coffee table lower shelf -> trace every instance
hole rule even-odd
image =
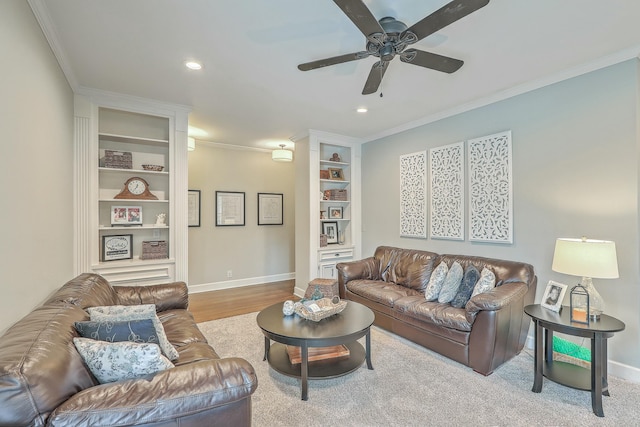
[[[344,344],[349,349],[350,355],[345,358],[337,358],[308,362],[308,379],[329,379],[345,375],[356,370],[364,363],[366,355],[365,349],[358,341]],[[286,344],[274,343],[270,345],[267,357],[270,366],[276,371],[284,375],[297,378],[301,378],[301,364],[291,364],[286,348]]]

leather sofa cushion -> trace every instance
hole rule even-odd
[[[367,280],[354,280],[347,283],[347,288],[350,292],[370,300],[377,302],[386,306],[393,307],[396,300],[408,296],[418,296],[424,300],[424,295],[419,291],[393,283],[388,283],[383,281]]]
[[[396,313],[404,315],[404,317],[414,319],[419,322],[422,322],[466,332],[471,331],[472,323],[468,321],[465,309],[453,307],[447,303],[440,303],[433,301],[427,301],[423,298],[408,296],[408,297],[397,299],[395,302],[394,309]]]
[[[381,246],[376,249],[374,258],[379,259],[380,276],[384,281],[398,284],[415,290],[424,291],[428,282],[434,267],[434,262],[438,255],[432,252],[418,250],[404,249],[385,246]]]
[[[118,297],[112,286],[101,276],[88,273],[84,273],[67,282],[52,295],[43,305],[54,304],[70,304],[75,305],[83,309],[94,306],[105,306],[117,304]]]

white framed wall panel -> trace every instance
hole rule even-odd
[[[410,237],[427,238],[427,192],[426,185],[427,151],[421,151],[400,156],[400,237]]]
[[[430,238],[435,239],[441,239],[464,240],[464,190],[465,165],[464,142],[457,143],[430,149],[429,156],[430,196]]]
[[[468,140],[469,197],[469,241],[504,243],[513,243],[512,145],[511,140],[511,130],[475,139]]]

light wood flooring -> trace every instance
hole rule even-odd
[[[287,300],[298,300],[293,294],[295,283],[294,279],[278,282],[214,291],[189,294],[189,309],[198,323],[228,317],[259,311],[275,303]]]

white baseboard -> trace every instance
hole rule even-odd
[[[300,297],[298,298],[303,298],[306,291],[306,288],[304,289],[297,287],[295,287],[294,290],[294,295]]]
[[[608,374],[616,377],[630,381],[636,383],[640,383],[640,369],[635,367],[611,360],[608,360]],[[525,345],[527,349],[533,351],[535,346],[534,337],[529,335],[527,338]]]
[[[227,289],[263,284],[295,279],[295,272],[290,273],[286,273],[274,275],[249,278],[201,284],[193,285],[188,285],[189,293],[196,293]]]

